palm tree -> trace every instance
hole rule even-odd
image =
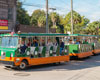
[[[45,27],[46,21],[46,17],[45,16],[41,16],[38,20],[38,27]]]
[[[52,23],[53,23],[53,26],[56,26],[57,21],[59,17],[59,15],[55,12],[54,12],[50,14]]]

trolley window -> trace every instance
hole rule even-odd
[[[14,48],[17,47],[18,43],[18,37],[2,37],[1,40],[1,46],[4,47]]]

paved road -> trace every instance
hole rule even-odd
[[[0,80],[100,80],[100,55],[96,56],[94,56],[84,60],[76,61],[72,61],[68,63],[66,63],[59,65],[46,65],[31,67],[27,70],[23,71],[11,70],[13,69],[8,69],[2,66],[0,66]]]

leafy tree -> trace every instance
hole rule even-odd
[[[22,8],[22,3],[18,1],[17,4],[17,21],[21,24],[30,25],[30,17],[26,10]]]
[[[74,34],[82,34],[84,29],[89,22],[89,19],[85,18],[85,17],[80,15],[80,14],[75,11],[73,11],[73,16],[74,30]],[[66,15],[64,23],[64,31],[66,34],[69,30],[71,33],[71,12],[70,12]]]
[[[88,25],[85,30],[86,34],[96,35],[100,35],[100,21],[95,21],[93,22],[88,24]]]
[[[40,16],[38,20],[38,26],[41,27],[45,27],[46,23],[46,17],[44,16]]]
[[[59,19],[59,14],[55,13],[57,12],[52,12],[50,15],[52,23],[53,23],[53,27],[56,26],[57,23]]]
[[[44,20],[44,17],[45,17],[45,11],[41,10],[40,9],[36,10],[32,14],[30,23],[31,23],[31,25],[34,25],[34,26],[40,26],[40,25],[38,25],[38,22],[40,21],[40,17],[43,18],[43,19],[41,19],[41,20]],[[41,16],[42,16],[42,17]],[[39,21],[38,20],[39,20]]]

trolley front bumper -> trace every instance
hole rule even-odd
[[[0,61],[0,64],[6,66],[14,66],[14,62],[12,61]]]

